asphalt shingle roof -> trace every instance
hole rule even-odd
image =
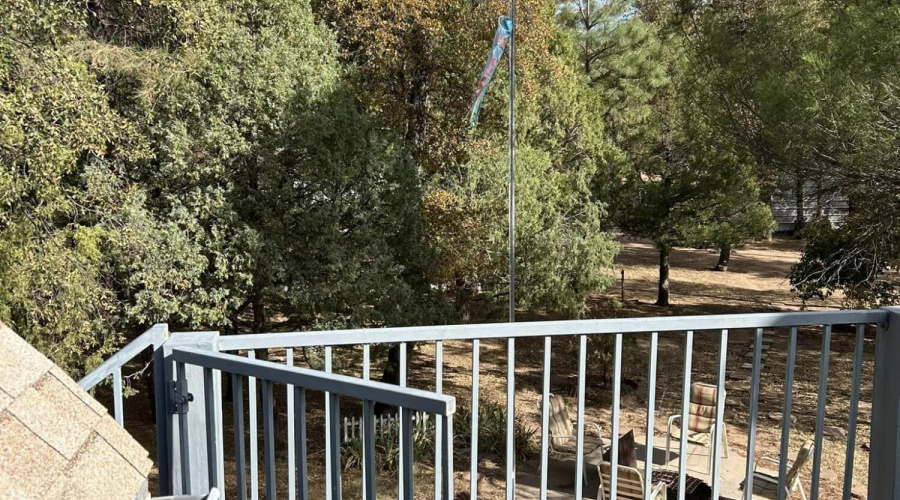
[[[79,387],[72,379],[0,321],[0,500],[20,500],[54,498],[94,500],[133,500],[147,497],[147,477],[152,466],[147,452],[123,429],[116,424],[105,408]]]

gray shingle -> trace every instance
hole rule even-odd
[[[28,388],[54,365],[51,361],[34,349],[23,339],[17,335],[0,321],[0,388],[15,399]]]
[[[66,466],[65,458],[42,440],[9,412],[0,412],[0,500],[17,500],[35,498],[43,498],[43,494],[56,478],[60,477]]]
[[[140,491],[145,478],[126,462],[124,458],[97,434],[93,433],[86,443],[78,452],[63,475],[57,480],[48,493],[47,498],[57,498],[95,500],[134,500]]]
[[[136,442],[129,433],[110,418],[101,418],[95,429],[97,433],[113,447],[132,466],[145,477],[149,474],[153,464],[147,451],[140,444]]]
[[[88,438],[100,417],[73,394],[52,374],[47,374],[11,404],[8,410],[36,434],[67,458],[71,459]]]
[[[96,414],[103,416],[109,415],[109,411],[88,393],[83,390],[64,370],[55,365],[50,369],[50,373],[66,387],[73,394],[80,400],[92,409]]]
[[[12,401],[12,398],[1,389],[0,390],[0,411],[1,411],[5,410]]]
[[[85,392],[65,373],[14,333],[0,323],[0,418],[0,500],[42,498],[57,498],[95,500],[115,499],[134,500],[141,490],[152,467],[148,454],[128,433],[114,422],[107,409]]]

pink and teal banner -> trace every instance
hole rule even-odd
[[[513,29],[512,21],[507,16],[501,16],[498,21],[498,25],[493,42],[492,48],[478,84],[468,116],[468,124],[473,127],[477,124],[480,109],[496,69],[498,66],[508,43]]]

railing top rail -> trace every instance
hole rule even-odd
[[[174,348],[168,358],[174,361],[275,382],[293,385],[311,390],[319,391],[406,408],[438,415],[447,416],[455,414],[455,397],[437,394],[421,390],[308,369],[278,364],[271,362],[222,353],[188,348]]]
[[[887,310],[848,310],[846,311],[789,312],[719,315],[599,319],[516,323],[501,323],[344,330],[246,334],[220,337],[219,350],[224,351],[246,349],[382,343],[532,337],[590,334],[602,334],[716,330],[727,329],[778,328],[823,325],[872,324],[886,322]]]
[[[150,346],[156,348],[162,345],[165,341],[168,335],[168,328],[167,324],[156,324],[128,344],[80,380],[79,379],[78,384],[83,390],[88,391],[108,377],[112,375],[114,371],[129,362]]]

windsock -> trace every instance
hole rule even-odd
[[[473,128],[477,123],[480,109],[496,69],[498,66],[511,36],[513,27],[512,22],[507,16],[501,16],[499,19],[492,46],[487,62],[484,68],[475,92],[470,110],[467,117],[469,125]]]

